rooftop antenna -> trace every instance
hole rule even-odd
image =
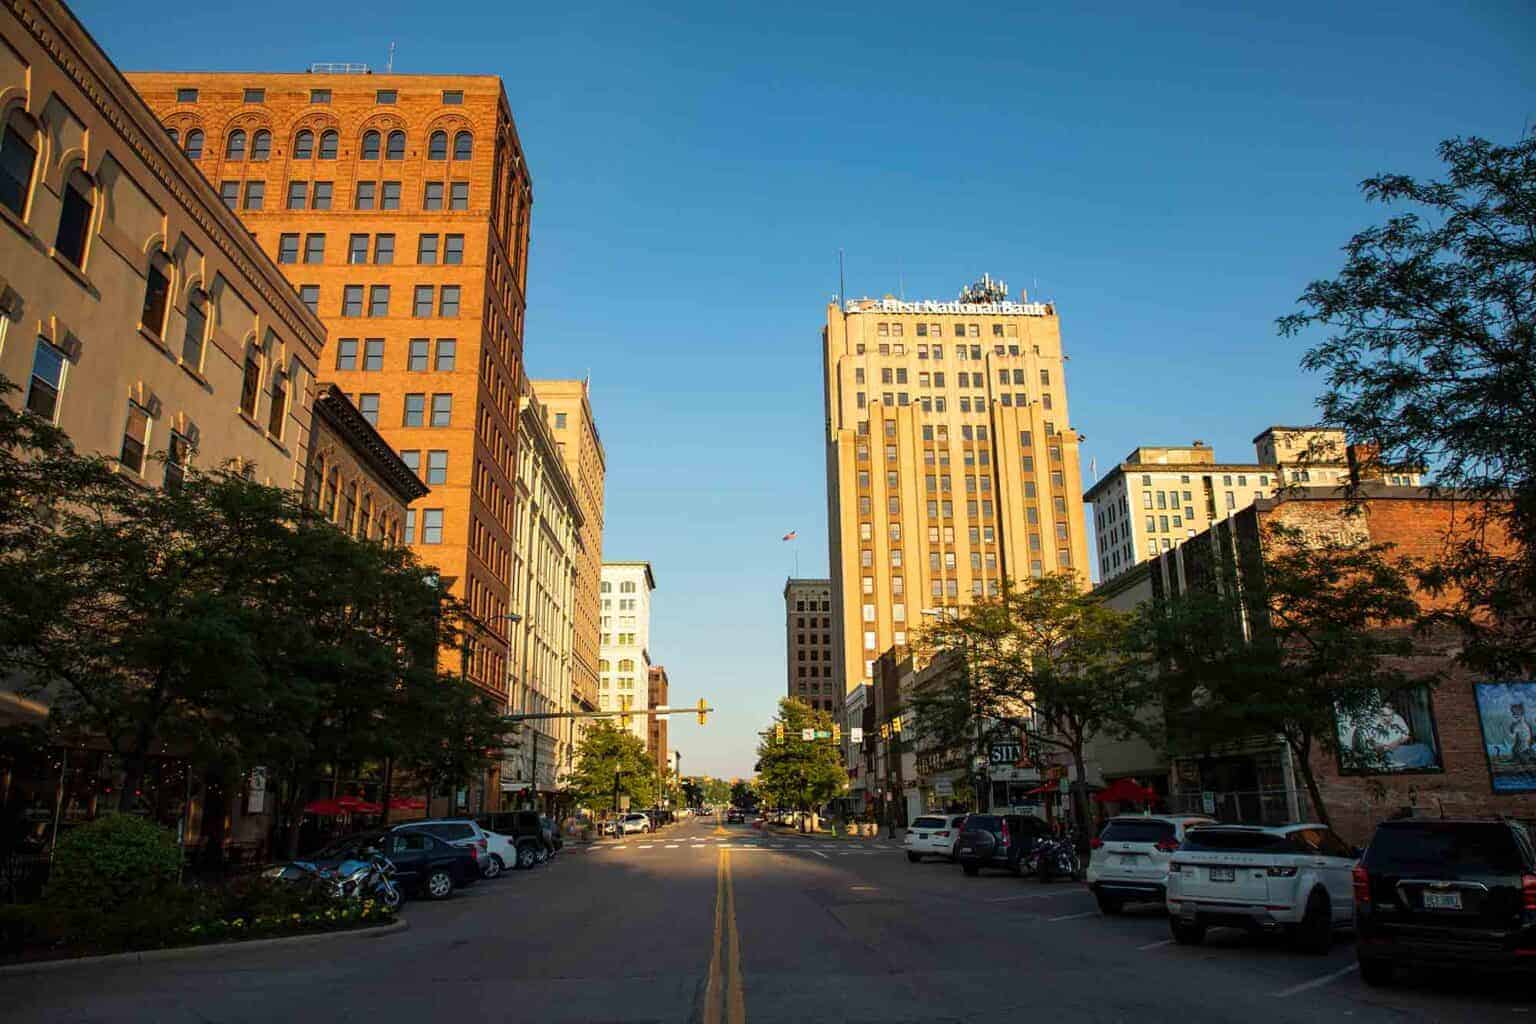
[[[388,58],[386,68],[386,73],[392,73],[393,67],[393,61],[396,48],[396,44],[393,40],[389,45]]]
[[[844,250],[839,247],[839,306],[846,310],[845,278],[844,261]]]
[[[898,294],[901,300],[904,301],[904,272],[899,269],[898,274]]]

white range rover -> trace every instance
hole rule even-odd
[[[1322,824],[1298,824],[1273,827],[1223,825],[1192,828],[1168,867],[1167,903],[1173,940],[1181,944],[1200,944],[1210,926],[1231,926],[1257,931],[1285,931],[1300,949],[1320,954],[1329,950],[1335,929],[1352,926],[1354,910],[1352,869],[1360,853]]]

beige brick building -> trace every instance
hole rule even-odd
[[[342,529],[361,538],[378,539],[392,545],[400,543],[408,505],[428,495],[429,490],[335,385],[322,384],[313,404],[314,411],[304,489],[306,506],[321,512]]]
[[[176,143],[248,229],[254,242],[280,265],[301,300],[330,330],[322,368],[433,490],[409,510],[403,534],[480,619],[466,674],[500,702],[508,701],[510,585],[516,498],[518,386],[523,376],[522,342],[531,184],[505,93],[497,77],[368,74],[278,74],[178,72],[129,75],[165,127],[157,144]]]
[[[789,578],[784,587],[787,682],[786,696],[800,698],[814,708],[831,712],[840,720],[844,695],[835,659],[834,626],[831,579]]]
[[[830,554],[837,665],[844,690],[872,681],[873,662],[886,648],[906,646],[925,609],[961,604],[999,589],[1003,580],[1070,569],[1087,578],[1087,554],[1079,468],[1079,436],[1070,426],[1058,317],[1051,304],[1006,301],[1006,289],[988,280],[971,287],[959,302],[910,302],[862,299],[828,307],[824,333]]]
[[[1198,440],[1187,446],[1140,446],[1090,487],[1083,498],[1092,504],[1101,580],[1108,581],[1132,569],[1138,563],[1173,548],[1261,498],[1271,497],[1285,487],[1341,487],[1350,477],[1349,453],[1343,431],[1332,428],[1271,426],[1253,439],[1258,460],[1247,463],[1218,463],[1213,449]],[[1418,472],[1387,469],[1383,476],[1390,485],[1416,486],[1420,478]]]

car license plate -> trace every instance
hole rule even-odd
[[[1457,892],[1445,892],[1423,891],[1423,906],[1427,909],[1462,910],[1461,894]]]
[[[1209,873],[1209,880],[1213,882],[1233,882],[1235,879],[1235,869],[1228,867],[1212,867],[1208,869]]]
[[[969,854],[973,852],[973,849],[970,847],[961,847],[958,852],[963,855]]]
[[[1129,867],[1135,867],[1138,858],[1134,855],[1121,855],[1118,859],[1118,865]]]

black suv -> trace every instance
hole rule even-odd
[[[1362,858],[1353,871],[1358,960],[1363,980],[1374,985],[1389,984],[1398,965],[1536,969],[1536,848],[1525,826],[1510,820],[1403,819],[1380,824]]]
[[[480,816],[475,820],[484,830],[505,836],[512,840],[516,853],[516,868],[528,869],[551,858],[557,849],[552,832],[546,827],[545,820],[535,810],[497,812]]]
[[[966,817],[958,842],[957,857],[966,875],[976,876],[982,867],[993,867],[1006,869],[1019,876],[1025,872],[1024,860],[1037,842],[1049,835],[1049,827],[1042,819],[1029,815],[972,814]]]

